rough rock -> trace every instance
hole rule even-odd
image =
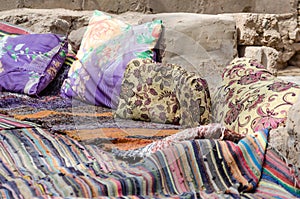
[[[257,60],[267,68],[271,73],[276,74],[278,70],[276,69],[280,68],[278,66],[279,52],[273,48],[264,46],[247,46],[242,49],[241,47],[239,52],[240,56],[255,59]]]
[[[299,118],[300,112],[300,100],[299,100],[289,109],[286,125],[286,127],[282,127],[271,131],[270,133],[270,137],[269,144],[270,146],[275,148],[287,158],[287,162],[299,168],[300,168],[300,116]]]
[[[300,43],[293,43],[292,45],[295,51],[298,52],[299,51],[300,53]]]
[[[263,1],[259,0],[199,0],[190,0],[186,1],[178,0],[151,0],[147,5],[147,10],[151,9],[151,11],[155,13],[170,12],[192,12],[209,14],[232,13],[250,12],[259,13],[283,13],[294,12],[296,7],[297,1],[293,0],[288,1],[286,0],[278,0],[274,1],[266,0]]]
[[[289,32],[289,37],[296,42],[300,42],[300,29],[298,28],[296,28],[296,30],[290,33]],[[299,25],[299,20],[298,22],[298,27]]]
[[[211,91],[213,91],[221,81],[221,74],[226,64],[227,64],[237,55],[236,44],[236,35],[235,22],[233,18],[229,16],[217,15],[209,15],[185,13],[162,13],[164,14],[149,15],[145,16],[142,22],[149,21],[156,19],[162,19],[164,24],[164,29],[159,48],[162,52],[161,53],[162,57],[161,58],[163,63],[175,63],[183,66],[190,71],[196,72],[205,77],[208,82]]]
[[[300,68],[300,51],[298,52],[289,60],[288,64],[291,66],[295,66]]]
[[[277,77],[285,80],[288,81],[296,83],[300,85],[300,67],[298,66],[289,66],[283,70],[278,71],[277,76]]]
[[[295,48],[294,50],[293,44],[296,40],[298,32],[297,25],[297,17],[294,13],[280,14],[270,14],[240,13],[235,14],[229,14],[235,18],[237,27],[238,35],[238,46],[264,46],[271,47],[275,49],[279,52],[279,56],[278,60],[277,69],[282,69],[286,67],[288,62],[292,57],[295,53]]]
[[[4,21],[26,28],[30,31],[34,33],[50,33],[48,32],[59,34],[69,35],[69,42],[72,46],[72,48],[76,51],[79,47],[85,28],[88,24],[89,20],[93,13],[93,11],[76,11],[65,9],[17,9],[13,10],[5,11],[0,12],[0,20]],[[130,24],[137,24],[139,20],[143,18],[144,14],[142,13],[136,13],[130,12],[119,15],[109,14],[124,21]]]
[[[298,100],[298,102],[293,105],[290,109],[288,115],[287,124],[286,126],[287,132],[289,136],[286,143],[287,149],[287,158],[292,160],[292,162],[291,163],[297,165],[295,166],[300,167],[300,120],[300,116],[299,118],[300,112],[300,100]]]
[[[63,9],[52,9],[54,10],[46,9],[15,9],[17,10],[4,11],[0,12],[0,20],[24,27],[31,31],[35,33],[45,33],[50,32],[60,34],[67,34],[71,31],[79,28],[88,24],[88,21],[92,14],[92,11],[75,11]]]
[[[72,46],[72,50],[75,52],[77,52],[78,51],[84,34],[86,30],[86,26],[82,27],[76,30],[71,31],[68,37],[69,44]]]
[[[33,8],[37,9],[46,8],[52,9],[53,8],[61,8],[77,10],[91,10],[98,9],[106,12],[115,13],[121,13],[129,11],[148,12],[152,13],[173,12],[186,12],[212,14],[226,13],[243,12],[266,13],[283,13],[296,12],[297,4],[298,1],[294,0],[217,0],[184,0],[186,1],[178,0],[18,0],[14,1],[6,0],[2,0],[0,10],[5,10],[19,8]]]

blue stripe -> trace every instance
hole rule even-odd
[[[258,157],[257,158],[256,154],[253,154],[253,151],[249,145],[249,143],[244,140],[241,140],[240,143],[245,147],[247,151],[250,156],[250,157],[253,161],[256,166],[261,170],[262,169],[262,165],[257,161]]]

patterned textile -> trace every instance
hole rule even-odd
[[[210,120],[210,116],[211,102],[208,87],[206,81],[193,73],[189,73],[179,66],[171,64],[163,65],[156,63],[150,59],[133,59],[128,65],[126,69],[122,85],[118,107],[115,113],[116,117],[129,119],[155,122],[160,123],[179,124],[186,127],[198,126],[200,124],[208,124]]]
[[[299,179],[295,174],[295,170],[289,167],[271,151],[266,151],[268,130],[260,131],[241,140],[238,144],[228,141],[208,140],[210,139],[186,141],[173,145],[164,150],[158,151],[137,164],[129,165],[115,160],[110,155],[91,145],[84,146],[64,135],[54,134],[38,128],[13,130],[2,130],[0,134],[0,198],[32,198],[36,197],[43,198],[78,198],[117,198],[125,196],[129,198],[266,198],[270,197],[279,198],[295,198],[300,197],[300,190]]]
[[[180,126],[171,125],[128,120],[118,119],[113,118],[112,110],[104,107],[90,105],[79,101],[62,98],[58,96],[44,96],[37,98],[14,93],[0,92],[0,113],[10,116],[23,121],[33,122],[49,130],[66,134],[73,138],[97,145],[109,150],[113,147],[124,150],[128,149],[132,149],[144,146],[154,141],[178,132],[180,128]]]
[[[41,96],[52,95],[58,95],[60,92],[61,86],[63,82],[66,78],[70,67],[76,58],[76,54],[68,53],[65,61],[61,68],[57,73],[55,77],[50,83],[40,94]],[[8,23],[2,22],[0,22],[0,38],[1,38],[7,35],[17,35],[30,34],[30,31],[27,30],[19,26],[16,26]]]
[[[146,58],[153,58],[154,54],[152,50],[155,46],[160,36],[162,27],[161,21],[157,20],[136,26],[132,26],[105,14],[99,11],[95,11],[90,21],[77,54],[78,60],[74,62],[69,72],[68,77],[64,83],[62,89],[62,96],[67,97],[73,97],[90,103],[94,105],[103,105],[112,108],[116,108],[122,80],[125,69],[127,64],[131,59],[139,57]]]
[[[154,142],[144,147],[132,150],[127,150],[125,151],[114,148],[112,152],[116,158],[124,160],[129,160],[132,162],[137,161],[141,159],[149,156],[159,150],[165,149],[175,144],[183,141],[199,139],[214,139],[227,140],[231,141],[236,142],[245,137],[244,136],[234,132],[230,131],[220,124],[208,124],[210,125],[205,125],[194,128],[187,129],[175,134],[169,136],[163,139]]]
[[[27,34],[29,35],[7,36],[3,37],[0,41],[0,91],[7,91],[20,93],[24,93],[30,95],[37,95],[53,80],[65,59],[67,51],[67,42],[65,38],[54,34]]]
[[[49,84],[40,94],[40,96],[51,96],[55,95],[55,96],[60,94],[61,87],[64,81],[67,77],[69,70],[72,64],[76,59],[76,55],[71,53],[67,53],[65,61],[60,69],[57,73],[55,77]]]
[[[30,128],[38,126],[39,125],[37,125],[33,123],[22,121],[17,120],[13,118],[8,117],[4,115],[0,114],[0,130],[9,129],[27,128]]]
[[[29,34],[30,32],[24,28],[20,27],[21,26],[17,26],[4,22],[0,22],[0,38],[1,38],[8,35],[18,35]]]
[[[223,79],[222,86],[219,87],[213,98],[213,116],[214,122],[219,122],[224,124],[228,128],[242,134],[252,133],[258,130],[269,127],[275,128],[285,124],[289,108],[295,103],[299,96],[300,92],[300,86],[293,83],[284,81],[276,78],[261,65],[257,61],[246,58],[239,58],[234,60],[227,66],[223,74]]]

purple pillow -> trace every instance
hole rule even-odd
[[[8,36],[4,36],[0,41],[0,91],[5,91],[21,93],[32,95],[38,95],[54,78],[64,62],[68,48],[67,47],[68,45],[65,37],[54,34],[27,34],[29,35]]]
[[[90,20],[89,25],[85,33],[79,50],[77,54],[77,59],[72,65],[68,73],[68,77],[64,82],[61,90],[62,96],[79,99],[86,102],[96,105],[103,105],[107,107],[113,108],[117,107],[120,90],[123,77],[128,62],[135,58],[153,58],[155,54],[153,50],[159,39],[162,29],[162,24],[161,19],[135,26],[132,26],[99,11],[95,11],[93,16]]]

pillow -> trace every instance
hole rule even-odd
[[[42,96],[55,96],[60,95],[60,93],[61,87],[64,81],[67,77],[68,76],[68,72],[72,64],[76,59],[76,55],[72,53],[68,53],[66,56],[66,57],[65,61],[60,69],[57,73],[55,77],[49,84],[39,95]]]
[[[288,110],[297,100],[300,94],[300,87],[299,85],[281,80],[272,75],[266,68],[255,60],[247,58],[239,58],[232,61],[226,68],[223,74],[222,84],[218,89],[212,100],[213,108],[213,116],[214,122],[222,122],[228,129],[244,134],[252,133],[265,128],[277,128],[277,127],[285,124],[287,117]]]
[[[29,35],[4,36],[0,41],[0,91],[7,91],[27,94],[30,95],[37,95],[53,80],[65,59],[67,51],[67,42],[65,37],[53,34],[27,34]]]
[[[75,56],[72,54],[68,54],[66,57],[65,63],[63,64],[61,68],[58,72],[56,76],[44,90],[39,94],[40,96],[51,95],[56,95],[60,93],[60,89],[63,82],[66,77],[71,64],[73,61]],[[17,26],[4,22],[0,22],[0,39],[7,35],[17,35],[30,34],[30,31],[23,28],[19,26]]]
[[[163,23],[159,20],[135,26],[132,26],[105,14],[99,11],[95,11],[94,14],[90,20],[77,55],[78,60],[73,63],[69,72],[68,77],[63,84],[61,92],[63,97],[73,97],[90,103],[96,105],[103,105],[112,108],[116,108],[122,80],[127,63],[134,58],[153,58],[154,54],[152,50],[155,46],[160,36]]]
[[[178,65],[170,64],[164,65],[157,63],[150,59],[134,59],[127,66],[122,84],[118,107],[115,113],[115,116],[120,118],[147,121],[149,122],[164,123],[181,125],[187,127],[195,127],[201,125],[207,124],[210,122],[211,104],[208,87],[206,81],[194,73],[191,73],[186,71]]]

